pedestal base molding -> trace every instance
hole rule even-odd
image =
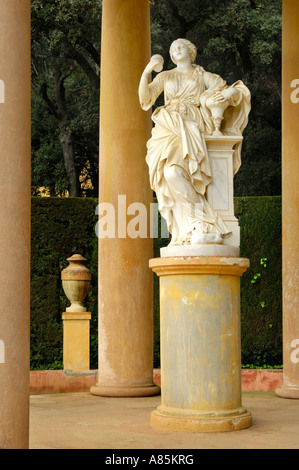
[[[170,245],[166,247],[160,249],[161,256],[162,258],[169,257],[176,257],[181,256],[186,257],[193,256],[197,257],[202,256],[218,256],[235,257],[239,257],[240,250],[238,246],[234,246],[221,244],[204,244],[200,245],[186,245],[180,246]]]
[[[250,264],[248,258],[242,258],[226,256],[178,256],[174,257],[156,258],[149,261],[150,268],[159,276],[192,274],[209,274],[213,275],[226,274],[240,277],[248,268]]]
[[[188,432],[223,432],[241,430],[250,427],[252,423],[252,418],[251,413],[244,407],[234,413],[231,412],[226,414],[218,413],[210,414],[210,417],[208,414],[186,413],[172,413],[164,412],[158,408],[151,413],[151,425],[156,428],[167,431]]]
[[[104,385],[97,384],[91,387],[90,390],[91,394],[98,396],[113,397],[143,397],[159,395],[160,393],[160,387],[154,384],[150,385],[141,386],[133,385],[118,386]]]
[[[280,387],[275,390],[275,394],[279,397],[283,398],[298,399],[299,399],[299,387],[294,388],[290,387],[286,387],[282,386],[283,387]]]

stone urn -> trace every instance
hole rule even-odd
[[[75,254],[68,258],[69,266],[63,270],[62,269],[61,276],[63,289],[67,298],[71,301],[71,305],[65,309],[68,312],[85,312],[87,308],[82,306],[83,301],[87,295],[90,286],[91,280],[91,272],[85,265],[86,259],[79,254]]]
[[[212,97],[209,97],[206,102],[206,106],[210,109],[211,113],[212,120],[215,128],[213,135],[223,135],[220,129],[223,118],[223,115],[225,110],[228,106],[230,101],[226,100],[222,102],[215,103]]]

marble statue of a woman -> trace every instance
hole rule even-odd
[[[159,72],[151,83],[150,80],[152,70],[159,71],[163,69],[163,57],[154,55],[142,74],[139,87],[139,100],[143,110],[149,110],[164,90],[164,105],[157,108],[151,117],[154,123],[151,137],[147,144],[147,154],[146,159],[149,169],[151,188],[156,192],[160,212],[166,220],[169,231],[172,235],[171,245],[194,245],[210,243],[222,243],[223,239],[230,236],[230,232],[220,217],[209,204],[206,197],[206,190],[212,178],[211,168],[204,135],[210,135],[216,130],[210,108],[214,105],[226,108],[221,130],[224,135],[240,135],[247,124],[250,107],[250,92],[240,80],[229,87],[219,75],[207,72],[200,66],[194,64],[197,51],[195,46],[187,39],[178,39],[171,44],[170,51],[171,58],[176,67],[171,70]],[[235,148],[233,166],[234,174],[239,170],[241,144]]]

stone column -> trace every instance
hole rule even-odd
[[[28,448],[29,442],[29,331],[30,297],[30,193],[31,189],[30,176],[30,123],[31,83],[30,74],[31,70],[30,57],[30,0],[0,0],[0,140],[0,248],[1,258],[0,281],[1,288],[0,303],[0,338],[1,346],[0,369],[0,449],[19,449]]]
[[[251,425],[251,413],[242,406],[241,387],[241,344],[240,321],[240,277],[250,264],[247,258],[207,256],[189,257],[157,258],[150,260],[150,266],[160,279],[160,324],[161,346],[161,404],[151,415],[151,425],[160,429],[172,431],[203,432],[232,431],[246,428]]]
[[[298,4],[297,0],[283,0],[282,50],[282,239],[283,293],[283,383],[282,387],[276,390],[276,395],[287,398],[299,398],[299,270],[298,266],[299,250],[298,244],[299,222],[299,192],[298,188],[299,162],[298,155],[299,149],[298,135],[299,131],[299,23]]]
[[[99,238],[99,325],[98,383],[90,389],[94,395],[119,396],[145,396],[159,393],[159,388],[153,385],[153,299],[152,274],[148,268],[148,262],[153,252],[152,240],[149,236],[149,226],[142,237],[133,238],[126,233],[126,225],[137,207],[147,208],[145,220],[149,225],[150,206],[152,195],[149,184],[148,169],[145,162],[146,143],[150,135],[151,126],[150,115],[141,110],[138,98],[138,88],[141,74],[150,57],[150,21],[148,0],[104,0],[102,23],[100,127],[100,167],[99,214],[103,216],[101,204],[105,204],[115,216],[116,224],[109,232],[110,238]],[[143,203],[138,206],[129,206],[135,203]]]

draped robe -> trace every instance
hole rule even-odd
[[[146,161],[149,168],[150,184],[152,189],[156,192],[160,213],[166,220],[169,232],[172,233],[172,244],[189,244],[194,230],[202,234],[218,234],[218,244],[222,238],[229,237],[230,233],[218,214],[211,208],[205,197],[206,189],[212,178],[212,174],[204,134],[212,134],[214,128],[210,111],[206,105],[206,101],[214,92],[228,88],[225,81],[218,75],[207,72],[201,67],[193,64],[193,70],[187,74],[182,74],[175,69],[159,73],[149,85],[150,98],[141,102],[142,109],[149,110],[160,94],[164,91],[164,105],[157,108],[152,115],[154,126],[152,130],[152,135],[147,144],[147,152]],[[229,100],[229,107],[225,112],[222,127],[223,134],[241,134],[248,121],[248,115],[250,108],[250,94],[243,82],[239,81],[231,85],[240,91]],[[235,149],[233,166],[235,174],[240,166],[241,144]],[[200,204],[201,211],[195,210],[195,204]]]

